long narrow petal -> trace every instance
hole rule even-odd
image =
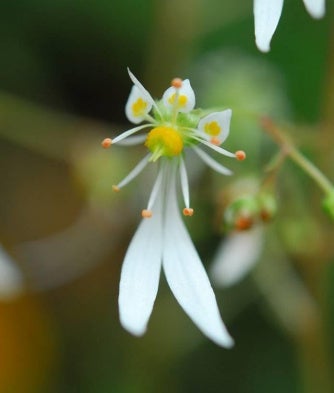
[[[281,14],[283,6],[283,0],[254,0],[254,8],[255,28],[255,32],[256,44],[261,51],[266,52],[270,51],[270,42],[278,24]]]
[[[164,245],[163,252],[163,265],[168,283],[173,293],[180,305],[202,332],[219,345],[230,348],[233,344],[233,340],[227,331],[220,316],[214,293],[204,268],[188,234],[179,213],[176,196],[175,184],[170,184],[170,189],[167,196],[167,211],[165,219]],[[171,180],[175,183],[175,177]]]
[[[318,19],[322,18],[324,16],[325,12],[325,0],[303,0],[306,8],[310,15],[315,18]]]
[[[161,217],[162,211],[160,201],[158,201],[153,217],[143,219],[134,236],[130,244],[125,257],[122,268],[120,284],[119,305],[120,320],[123,327],[131,333],[138,336],[145,333],[147,324],[152,311],[158,288],[160,274],[162,254],[162,234],[161,230],[162,226]]]

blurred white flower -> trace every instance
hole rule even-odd
[[[138,124],[146,119],[147,123],[126,131],[112,140],[108,138],[101,143],[104,148],[116,143],[127,145],[144,143],[149,152],[139,163],[113,190],[118,191],[132,180],[150,163],[158,163],[158,173],[146,208],[142,212],[143,219],[129,246],[122,266],[119,300],[120,319],[124,328],[134,335],[144,335],[158,290],[161,265],[163,268],[169,285],[179,304],[203,333],[219,345],[231,348],[233,342],[220,316],[214,293],[204,268],[187,232],[179,213],[176,188],[179,176],[184,204],[183,214],[190,217],[193,213],[190,203],[188,177],[183,157],[187,149],[191,149],[209,166],[221,174],[230,175],[231,171],[220,164],[199,147],[202,144],[221,154],[239,159],[245,159],[245,152],[230,153],[219,146],[228,136],[232,110],[211,113],[201,117],[198,110],[193,112],[195,104],[195,95],[188,80],[174,79],[170,88],[165,91],[161,101],[155,102],[147,91],[129,70],[133,86],[126,107],[126,115],[131,122]],[[151,129],[147,134],[131,136],[145,128]]]
[[[278,24],[282,11],[284,0],[254,0],[255,35],[256,40],[256,44],[261,51],[266,52],[270,51],[270,42]],[[325,0],[303,0],[307,10],[311,16],[318,19],[324,16],[325,12]]]
[[[21,273],[15,265],[11,258],[3,248],[0,244],[0,300],[8,300],[15,297],[19,295],[22,291],[23,282]]]
[[[263,249],[264,235],[263,227],[261,225],[257,225],[250,229],[243,231],[234,231],[228,235],[220,245],[217,251],[212,264],[210,272],[211,277],[218,286],[227,287],[231,286],[242,280],[250,271],[258,261]]]

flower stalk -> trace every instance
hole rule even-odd
[[[291,141],[270,118],[264,118],[260,121],[265,132],[281,147],[283,155],[289,156],[291,160],[295,162],[300,168],[314,180],[326,195],[333,193],[334,186],[318,167],[317,167],[308,159],[295,147]]]

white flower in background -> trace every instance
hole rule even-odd
[[[278,24],[282,11],[284,0],[254,0],[255,35],[256,40],[256,44],[261,51],[266,52],[270,51],[270,42]],[[324,16],[325,12],[325,0],[303,0],[307,10],[311,16],[318,19]]]
[[[251,270],[258,261],[263,249],[264,235],[264,231],[262,225],[258,225],[248,230],[242,231],[234,231],[228,235],[220,245],[216,253],[210,270],[210,274],[215,283],[219,286],[224,287],[232,286],[242,280]]]
[[[119,301],[120,320],[124,328],[134,335],[141,335],[145,332],[157,293],[161,267],[163,267],[168,283],[179,304],[203,333],[219,345],[231,348],[233,342],[220,316],[214,293],[204,268],[188,234],[180,215],[177,198],[177,181],[180,180],[184,204],[183,214],[190,217],[193,213],[190,203],[187,172],[184,161],[184,155],[187,149],[192,149],[208,165],[221,174],[230,175],[231,171],[210,157],[200,146],[203,145],[223,155],[240,159],[245,159],[245,152],[230,153],[219,146],[228,136],[232,110],[216,112],[201,117],[198,110],[192,110],[195,106],[195,95],[188,80],[174,79],[170,88],[165,91],[161,100],[156,102],[130,71],[129,72],[133,85],[126,107],[126,115],[131,122],[138,124],[145,120],[147,123],[126,131],[112,140],[108,138],[101,143],[104,148],[116,144],[131,145],[144,143],[149,152],[138,164],[113,190],[118,191],[136,177],[149,163],[158,165],[158,174],[150,195],[147,207],[142,212],[143,219],[130,244],[125,257],[121,274]],[[134,135],[145,128],[150,129],[149,133]]]
[[[13,262],[10,257],[0,244],[0,300],[8,300],[13,298],[19,295],[22,291],[22,285],[23,287],[22,279],[22,275]]]

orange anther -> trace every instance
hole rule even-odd
[[[211,143],[217,146],[219,146],[221,144],[220,140],[216,137],[212,137],[210,140]]]
[[[152,217],[152,212],[151,210],[143,209],[141,215],[142,213],[142,217],[144,218],[148,218]]]
[[[120,188],[118,186],[114,185],[113,184],[112,188],[114,192],[119,192],[120,190]]]
[[[242,150],[237,151],[235,153],[235,157],[236,155],[237,160],[241,161],[245,159],[246,157],[246,153]]]
[[[194,212],[195,211],[191,208],[184,208],[183,211],[184,216],[192,216]]]
[[[171,86],[178,89],[182,87],[182,83],[183,83],[182,79],[178,78],[174,78],[171,83]]]
[[[106,149],[110,147],[112,144],[112,139],[110,138],[106,138],[101,142],[101,146]]]

